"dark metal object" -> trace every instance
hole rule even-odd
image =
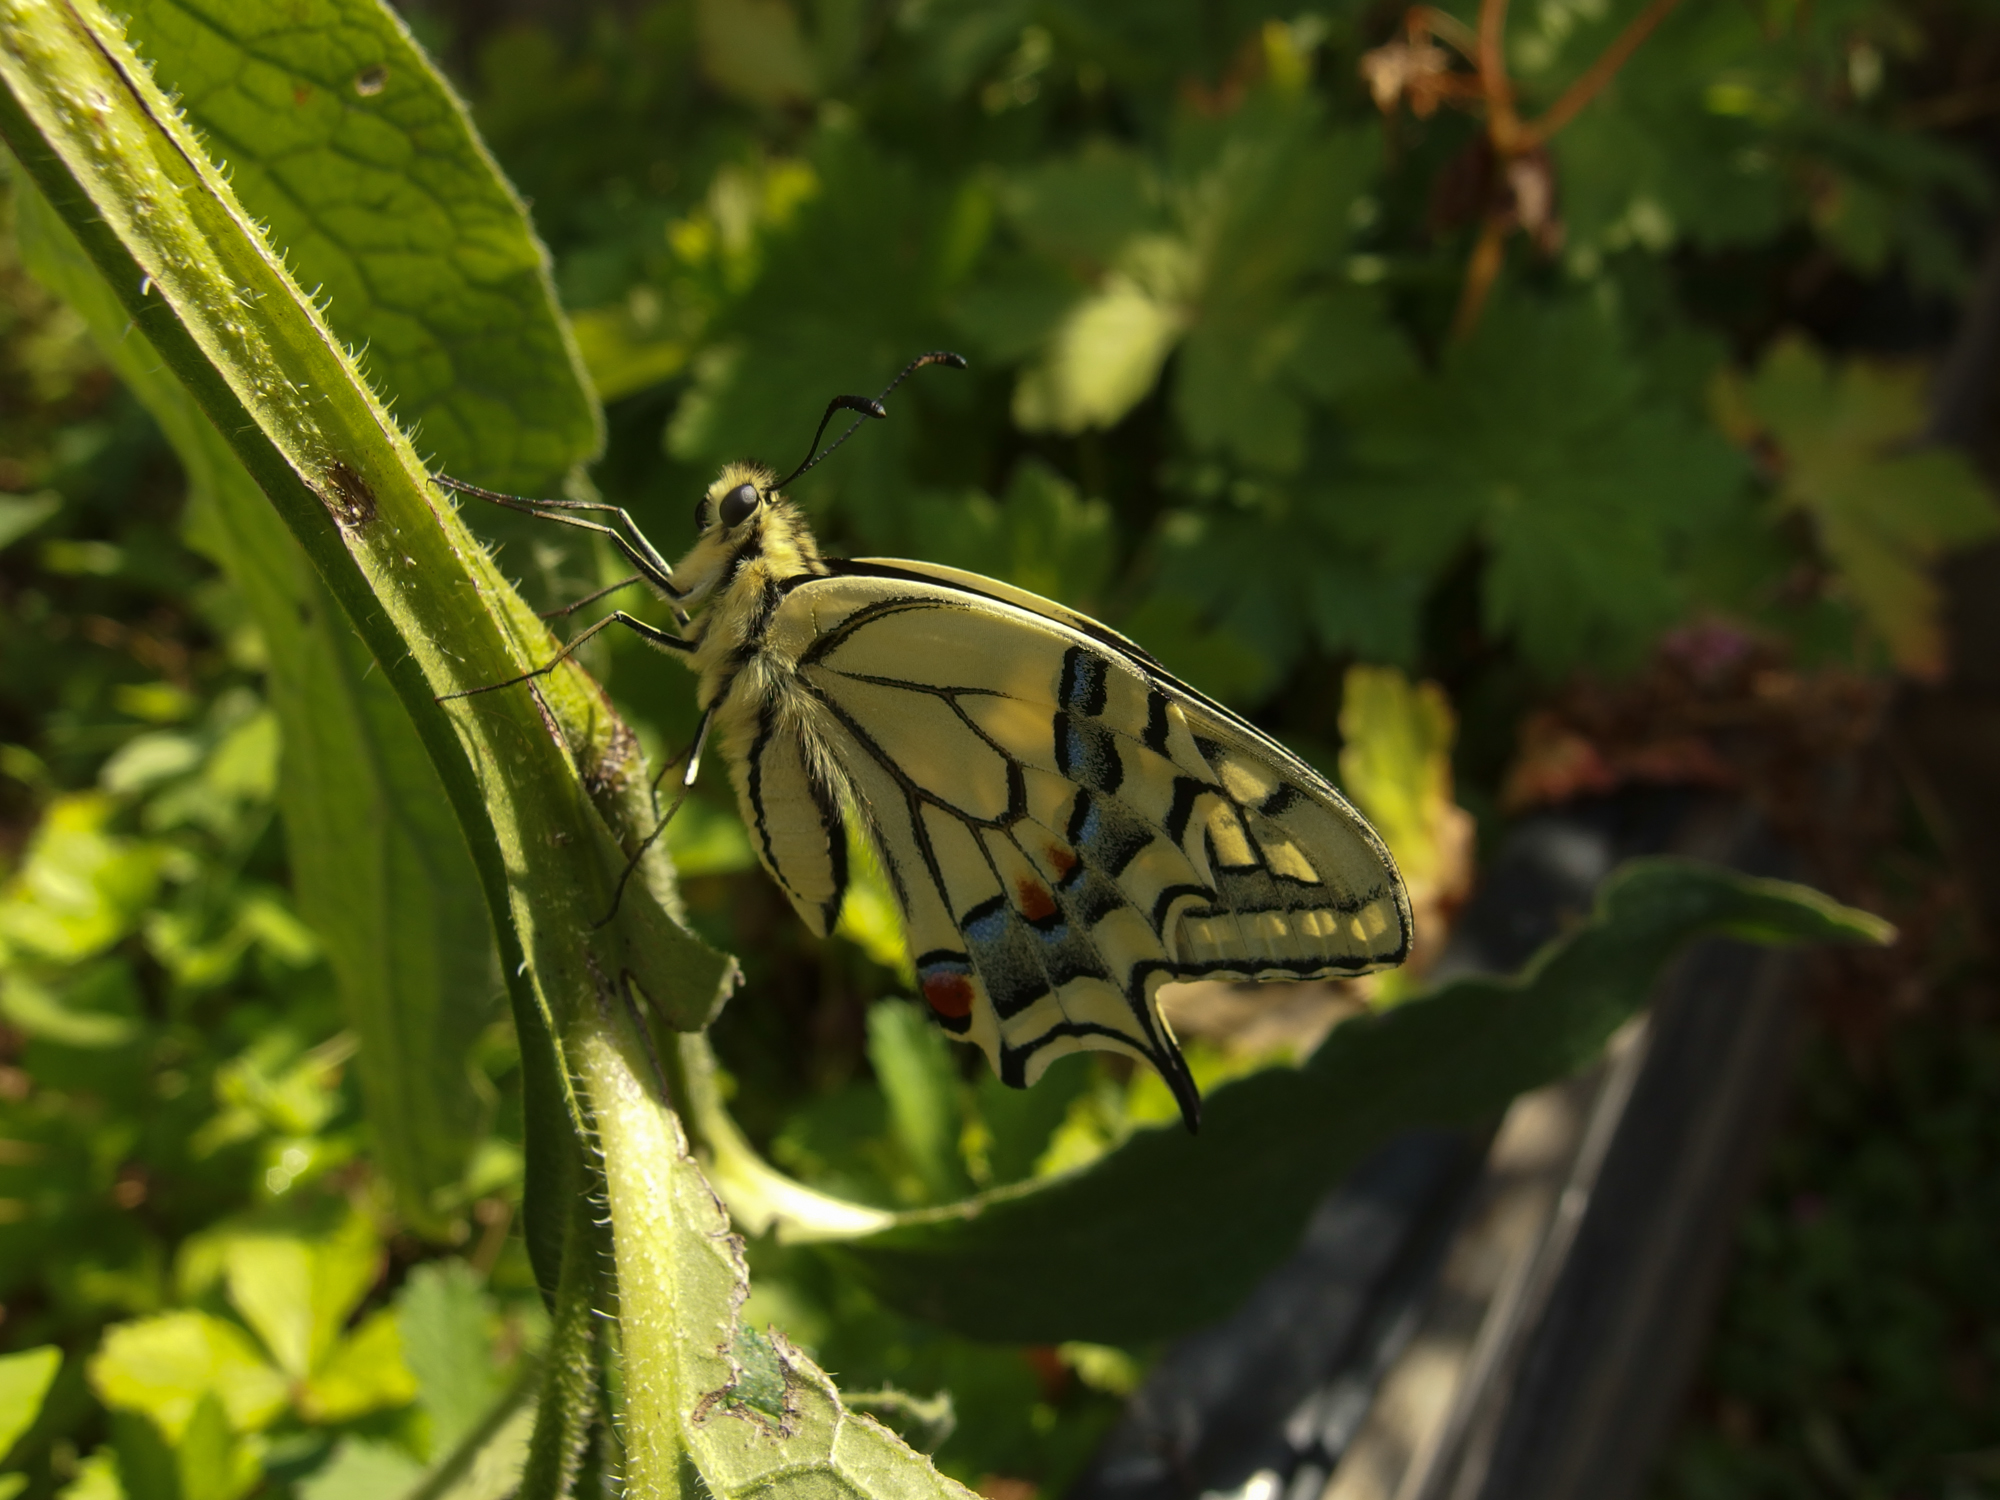
[[[1479,1168],[1492,1136],[1421,1131],[1392,1142],[1325,1200],[1298,1251],[1229,1319],[1178,1342],[1150,1374],[1069,1500],[1190,1500],[1203,1494],[1253,1500],[1318,1500],[1332,1477],[1339,1492],[1418,1500],[1593,1500],[1635,1493],[1698,1349],[1733,1219],[1777,1092],[1792,1029],[1785,956],[1710,943],[1678,967],[1623,1055],[1577,1097],[1588,1102],[1573,1157],[1511,1282],[1474,1312],[1478,1328],[1447,1413],[1403,1447],[1399,1470],[1358,1485],[1340,1467],[1413,1335],[1459,1293],[1439,1285],[1439,1266],[1492,1208],[1495,1168]],[[1596,885],[1626,857],[1681,851],[1766,873],[1775,858],[1737,809],[1680,792],[1637,791],[1525,819],[1497,851],[1435,974],[1511,971],[1590,908]]]
[[[1597,1176],[1566,1243],[1552,1238],[1534,1269],[1536,1286],[1507,1336],[1508,1354],[1461,1403],[1460,1437],[1411,1500],[1619,1500],[1640,1494],[1705,1340],[1739,1206],[1750,1188],[1760,1144],[1770,1128],[1795,1030],[1787,954],[1713,942],[1701,946],[1680,965],[1655,1003],[1644,1053]]]
[[[1370,1158],[1312,1217],[1299,1250],[1268,1277],[1230,1319],[1180,1340],[1153,1370],[1071,1496],[1171,1500],[1213,1489],[1236,1490],[1261,1471],[1291,1475],[1308,1456],[1337,1452],[1365,1410],[1372,1381],[1355,1379],[1399,1349],[1398,1315],[1424,1287],[1480,1162],[1478,1143],[1455,1131],[1406,1134]]]

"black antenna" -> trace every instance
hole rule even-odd
[[[887,412],[882,402],[905,380],[927,365],[940,364],[956,369],[967,369],[967,361],[960,355],[947,351],[931,351],[916,358],[874,399],[856,395],[837,396],[830,401],[809,448],[807,459],[788,475],[770,487],[774,491],[782,489],[830,455],[859,430],[866,420],[886,418]],[[860,413],[855,422],[823,450],[818,450],[819,440],[835,414],[843,409]]]

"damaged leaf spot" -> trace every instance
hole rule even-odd
[[[377,64],[364,69],[355,76],[353,86],[358,96],[371,97],[381,93],[386,85],[388,71],[385,65]]]
[[[705,1396],[696,1408],[696,1421],[704,1420],[717,1407],[750,1418],[780,1437],[791,1436],[796,1410],[790,1374],[779,1343],[748,1326],[739,1326],[728,1351],[734,1377],[729,1385]]]
[[[357,529],[372,521],[376,513],[376,500],[372,489],[359,473],[344,462],[336,459],[331,462],[323,472],[322,483],[316,490],[323,503],[339,525],[347,529]]]

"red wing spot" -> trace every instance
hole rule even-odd
[[[926,976],[922,982],[922,990],[927,1003],[940,1015],[955,1019],[963,1018],[969,1015],[974,997],[971,983],[965,974],[953,972],[938,972]]]
[[[1017,905],[1022,914],[1031,921],[1041,921],[1055,914],[1057,907],[1055,900],[1047,889],[1031,880],[1023,878],[1016,885]]]
[[[1045,851],[1046,857],[1051,867],[1055,869],[1059,879],[1066,878],[1078,863],[1078,856],[1074,850],[1064,845],[1051,844]]]

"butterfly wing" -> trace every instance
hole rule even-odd
[[[725,727],[739,808],[757,855],[811,931],[825,938],[836,924],[847,888],[847,837],[841,803],[842,782],[838,767],[829,761],[827,744],[813,729],[820,717],[809,700],[795,693],[755,692],[755,684],[743,683]]]
[[[1193,1123],[1199,1099],[1155,998],[1162,983],[1187,977],[1306,978],[1356,974],[1402,961],[1412,937],[1407,895],[1381,840],[1329,783],[1266,736],[1174,678],[1137,647],[1087,618],[978,576],[910,564],[862,561],[794,581],[772,620],[767,642],[795,659],[804,766],[821,761],[877,847],[905,917],[922,993],[943,1027],[980,1045],[1006,1083],[1031,1084],[1054,1058],[1089,1047],[1126,1052],[1158,1067]],[[801,794],[785,809],[767,800],[758,815],[774,830],[789,817],[813,826],[790,841],[816,849],[834,833],[824,800]]]

